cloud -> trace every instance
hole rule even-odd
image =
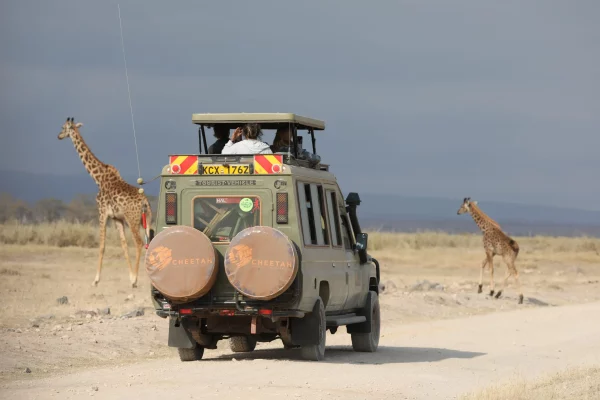
[[[197,128],[190,123],[192,112],[282,111],[293,112],[326,120],[327,130],[317,141],[324,162],[330,163],[345,190],[372,191],[403,194],[464,198],[466,191],[488,199],[571,205],[574,193],[581,207],[596,209],[600,188],[590,184],[600,167],[599,149],[600,63],[597,3],[523,2],[482,3],[469,1],[445,2],[304,2],[292,5],[280,2],[224,3],[120,1],[142,172],[148,178],[158,173],[170,153],[197,151]],[[57,173],[85,173],[72,147],[55,140],[63,120],[71,115],[84,122],[83,136],[98,156],[129,174],[137,172],[118,21],[116,1],[98,3],[22,1],[3,6],[0,34],[1,133],[4,143],[0,168],[33,171],[50,166]]]

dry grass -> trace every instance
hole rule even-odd
[[[482,247],[481,234],[450,234],[443,232],[426,231],[418,233],[399,233],[369,232],[369,250],[396,250],[410,249],[453,248],[463,248],[473,249]],[[592,237],[565,237],[533,236],[531,237],[514,237],[522,251],[525,247],[528,251],[569,252],[573,253],[590,252],[600,254],[600,239]]]
[[[600,398],[600,367],[578,367],[565,370],[533,381],[519,380],[517,382],[494,386],[475,393],[470,393],[460,399],[465,400],[503,400],[507,399],[516,400],[535,400],[539,399],[550,400],[566,399],[571,400],[591,400]]]
[[[0,224],[0,244],[17,245],[40,245],[54,247],[75,247],[94,248],[99,245],[99,228],[97,224],[83,224],[60,221],[61,222],[26,225],[13,222],[5,224]],[[118,232],[111,222],[107,224],[106,246],[120,246],[120,240]],[[128,243],[134,243],[130,233],[126,228],[126,234]]]
[[[24,225],[16,223],[0,224],[0,244],[35,245],[42,245],[56,247],[77,247],[94,248],[98,246],[98,226],[94,224],[79,224],[60,221],[60,222],[35,225]],[[373,251],[386,250],[417,250],[437,248],[462,249],[478,249],[482,247],[481,234],[452,234],[428,231],[419,233],[395,233],[369,232],[369,249]],[[564,253],[590,253],[600,255],[600,239],[591,237],[560,237],[534,236],[532,237],[516,237],[522,251],[525,249],[529,252],[538,251]],[[107,246],[121,246],[117,230],[109,224],[107,231]],[[127,233],[128,242],[132,243],[131,234]]]

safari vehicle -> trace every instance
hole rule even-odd
[[[299,348],[302,358],[317,361],[324,359],[327,329],[334,335],[340,326],[345,326],[355,351],[374,352],[378,346],[380,331],[380,308],[378,299],[379,263],[367,253],[367,234],[362,232],[356,215],[360,199],[358,193],[349,193],[345,201],[335,177],[316,155],[315,131],[324,131],[325,122],[288,113],[238,114],[193,114],[192,121],[199,126],[200,154],[178,154],[169,156],[169,163],[162,170],[156,222],[156,236],[151,238],[145,259],[146,269],[152,283],[151,294],[157,315],[169,320],[168,346],[178,348],[181,361],[201,360],[205,349],[215,349],[218,340],[229,339],[233,352],[248,352],[254,350],[257,342],[269,342],[280,338],[286,348]],[[252,155],[207,155],[206,129],[222,124],[231,130],[247,123],[259,123],[263,131],[285,127],[291,128],[293,143],[301,143],[301,132],[311,136],[312,154],[296,145],[284,153]]]

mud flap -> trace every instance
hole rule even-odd
[[[307,314],[302,318],[290,318],[291,338],[292,344],[295,345],[301,346],[313,344],[318,344],[320,335],[318,330],[319,324],[319,304],[321,300],[320,298],[316,301],[311,313]]]
[[[182,348],[186,348],[191,349],[196,347],[196,342],[189,331],[185,329],[183,323],[176,324],[176,318],[171,318],[169,322],[169,326],[168,345],[170,347]]]
[[[372,308],[374,292],[373,291],[369,291],[368,295],[367,295],[364,308],[359,311],[356,315],[361,315],[366,317],[366,321],[361,323],[347,325],[346,327],[347,333],[371,333]]]

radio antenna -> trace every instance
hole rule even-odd
[[[136,157],[138,172],[138,184],[143,184],[143,180],[141,177],[141,173],[139,159],[137,141],[133,111],[131,97],[131,93],[129,83],[127,67],[126,56],[123,35],[122,22],[120,9],[120,5],[117,3],[118,9],[119,22],[121,39],[123,57],[124,61],[126,78],[127,86],[129,101],[130,110],[133,132],[136,153]]]

